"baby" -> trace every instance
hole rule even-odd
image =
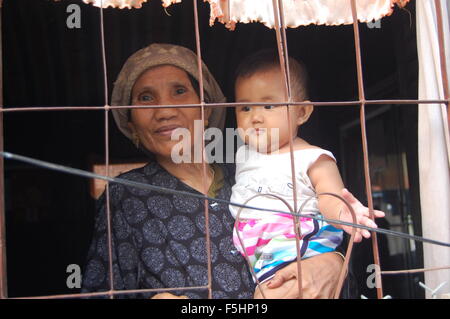
[[[287,105],[278,106],[266,105],[264,106],[236,106],[237,126],[241,137],[245,144],[238,149],[236,156],[236,183],[232,189],[231,201],[242,204],[253,196],[264,194],[276,195],[286,200],[293,209],[294,203],[289,140],[293,140],[297,197],[297,210],[307,201],[300,213],[305,214],[349,222],[353,222],[350,210],[342,201],[332,196],[325,195],[315,198],[318,193],[333,193],[341,195],[353,208],[359,224],[371,227],[377,226],[369,217],[369,209],[364,206],[345,189],[332,153],[311,144],[297,136],[299,127],[308,120],[313,110],[313,105],[289,105],[291,131],[287,122]],[[333,225],[315,219],[303,217],[299,220],[301,233],[300,253],[297,249],[292,214],[243,209],[240,213],[238,227],[234,230],[233,241],[239,251],[244,255],[244,251],[238,236],[238,232],[259,281],[265,284],[280,269],[296,259],[299,252],[302,259],[333,251],[342,242],[342,230],[351,233],[353,228],[349,226]],[[277,53],[264,50],[245,59],[237,70],[235,86],[236,102],[252,102],[277,103],[285,101],[285,87]],[[292,101],[299,102],[308,101],[308,77],[304,66],[293,58],[289,58],[289,66]],[[259,196],[247,203],[248,206],[259,207],[281,211],[290,211],[283,202],[272,196]],[[370,236],[370,231],[358,229],[355,238],[356,243]],[[233,216],[237,217],[239,207],[229,206]],[[375,217],[383,217],[384,213],[380,211],[374,211]],[[258,288],[254,298],[261,296]]]

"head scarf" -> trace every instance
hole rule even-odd
[[[185,71],[195,79],[199,81],[197,57],[191,50],[181,46],[169,44],[159,44],[155,43],[141,49],[128,58],[121,70],[115,83],[112,94],[111,105],[116,106],[123,106],[130,105],[131,97],[131,91],[136,81],[143,72],[152,67],[164,65],[172,65]],[[202,66],[205,103],[224,103],[226,99],[216,81],[204,63],[202,61]],[[129,109],[113,109],[112,112],[116,123],[121,132],[130,139],[132,139],[132,133],[128,126],[128,115]],[[223,130],[225,118],[225,109],[221,107],[217,108],[213,108],[209,120],[209,127],[216,127]]]

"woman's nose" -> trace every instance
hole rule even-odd
[[[170,120],[177,117],[178,111],[176,107],[173,107],[169,108],[155,108],[154,111],[154,116],[157,121],[161,121]],[[169,105],[167,104],[161,104],[164,105]]]
[[[155,119],[159,121],[168,120],[169,120],[176,117],[178,113],[178,108],[176,107],[168,107],[166,108],[156,108],[155,111]],[[176,100],[174,100],[170,94],[161,94],[158,99],[157,101],[158,105],[174,105],[178,104]]]

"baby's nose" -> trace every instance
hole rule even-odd
[[[262,110],[261,110],[258,108],[253,108],[252,113],[252,122],[263,122],[264,120],[264,116]]]

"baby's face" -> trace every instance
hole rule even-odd
[[[246,144],[263,153],[265,149],[269,153],[275,151],[289,143],[289,139],[296,136],[298,125],[298,120],[301,110],[300,106],[289,106],[291,125],[291,130],[289,130],[287,112],[287,106],[276,106],[266,105],[264,106],[240,106],[236,107],[237,124],[240,129],[239,134]],[[281,71],[274,68],[267,71],[258,72],[249,77],[242,78],[238,78],[235,87],[236,102],[254,102],[274,103],[286,101],[284,83]]]

